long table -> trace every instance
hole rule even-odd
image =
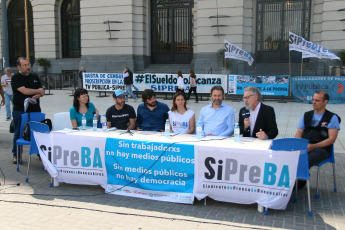
[[[194,197],[201,199],[207,196],[220,201],[248,204],[257,203],[267,208],[280,209],[285,209],[290,197],[296,176],[299,152],[277,152],[270,150],[271,141],[252,138],[241,138],[240,142],[234,142],[234,138],[207,137],[199,140],[194,135],[173,135],[165,138],[164,133],[135,131],[129,132],[119,130],[106,132],[101,130],[95,131],[88,130],[74,132],[70,130],[54,131],[50,134],[34,133],[36,142],[39,147],[42,160],[51,176],[60,182],[90,185],[101,185],[107,193],[157,200],[184,203],[193,203]]]

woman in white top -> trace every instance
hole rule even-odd
[[[182,73],[179,69],[177,73],[178,77],[177,84],[176,92],[180,91],[184,92],[184,81]]]
[[[187,109],[186,104],[186,96],[184,92],[179,91],[175,93],[173,100],[173,105],[171,109],[172,110],[168,112],[171,130],[172,131],[176,133],[186,134],[190,134],[194,133],[195,127],[195,115],[194,111]]]

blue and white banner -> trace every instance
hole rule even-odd
[[[124,90],[125,88],[124,84],[123,75],[122,73],[83,73],[83,84],[84,88],[90,91],[114,91],[119,88]]]
[[[142,198],[183,203],[193,203],[194,198],[193,194],[194,176],[194,146],[185,144],[175,144],[154,142],[131,140],[124,140],[108,138],[106,142],[106,164],[108,175],[108,185],[105,192],[109,193],[132,196],[135,194]]]
[[[224,40],[225,58],[235,59],[240,60],[246,61],[247,62],[249,66],[251,66],[254,60],[251,56],[250,54],[233,44],[226,40]]]
[[[231,149],[231,154],[227,148],[199,146],[195,146],[195,180],[194,191],[196,198],[201,199],[207,196],[219,201],[247,204],[258,203],[265,207],[281,210],[285,209],[289,201],[295,181],[299,156],[299,151],[291,152],[285,152],[281,151],[277,152],[272,151],[271,154],[267,154],[267,150]]]
[[[151,89],[156,92],[163,92],[172,93],[176,92],[177,82],[178,77],[177,74],[158,74],[144,73],[146,74],[138,73],[134,73],[134,85],[141,91],[147,89]],[[197,93],[210,93],[211,88],[216,85],[221,85],[226,91],[227,85],[227,75],[205,74],[197,74],[196,78],[197,86]],[[184,75],[184,86],[185,92],[189,92],[189,87],[190,81],[188,75]]]
[[[321,59],[335,59],[340,60],[340,58],[338,57],[330,51],[320,45],[317,44],[306,40],[302,37],[295,34],[291,32],[289,32],[289,51],[293,50],[295,51],[302,52],[302,58],[310,58],[315,57]]]
[[[249,75],[229,75],[229,82],[228,93],[231,94],[244,95],[244,89],[250,86],[257,87],[260,91],[262,95],[272,95],[276,96],[278,95],[287,96],[289,92],[289,76],[287,75],[265,76]]]
[[[99,185],[105,188],[107,183],[107,173],[105,165],[104,149],[105,145],[105,138],[103,137],[79,136],[77,135],[72,138],[66,138],[66,134],[60,133],[54,133],[53,135],[49,135],[42,133],[35,132],[35,139],[40,151],[42,161],[50,173],[52,177],[56,178],[59,182],[64,182],[74,184],[95,185]]]
[[[291,90],[294,97],[297,102],[312,103],[314,93],[319,90],[323,90],[327,92],[330,98],[329,103],[332,104],[345,104],[345,93],[344,89],[345,83],[345,76],[294,76],[291,80]]]

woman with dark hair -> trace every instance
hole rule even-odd
[[[73,107],[70,108],[70,117],[73,128],[77,128],[78,126],[82,126],[82,118],[85,113],[86,121],[86,126],[88,126],[92,127],[93,125],[93,117],[95,113],[97,117],[98,120],[99,115],[98,111],[93,104],[93,103],[89,102],[89,98],[87,89],[79,88],[75,90],[73,103]]]
[[[179,69],[177,73],[178,77],[177,84],[176,92],[180,91],[184,92],[184,81],[182,73]]]
[[[191,70],[190,73],[190,86],[187,99],[188,101],[190,98],[191,93],[194,92],[194,94],[196,98],[195,104],[196,103],[198,103],[198,95],[196,91],[197,87],[196,78],[196,76],[193,70]]]
[[[171,131],[175,132],[176,133],[186,134],[190,134],[194,133],[195,127],[195,115],[194,111],[187,109],[186,104],[186,96],[184,92],[179,91],[175,93],[173,100],[173,107],[172,105],[171,111],[168,112],[169,116]]]

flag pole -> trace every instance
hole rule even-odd
[[[27,0],[25,0],[24,3],[25,20],[25,36],[26,52],[26,58],[29,62],[30,63],[29,46],[29,37],[28,20],[27,4]]]
[[[291,96],[291,53],[289,49],[289,86],[290,84],[289,91],[289,96]]]
[[[301,76],[303,76],[303,58],[302,56],[301,67]],[[302,53],[302,55],[303,55],[303,54]]]

